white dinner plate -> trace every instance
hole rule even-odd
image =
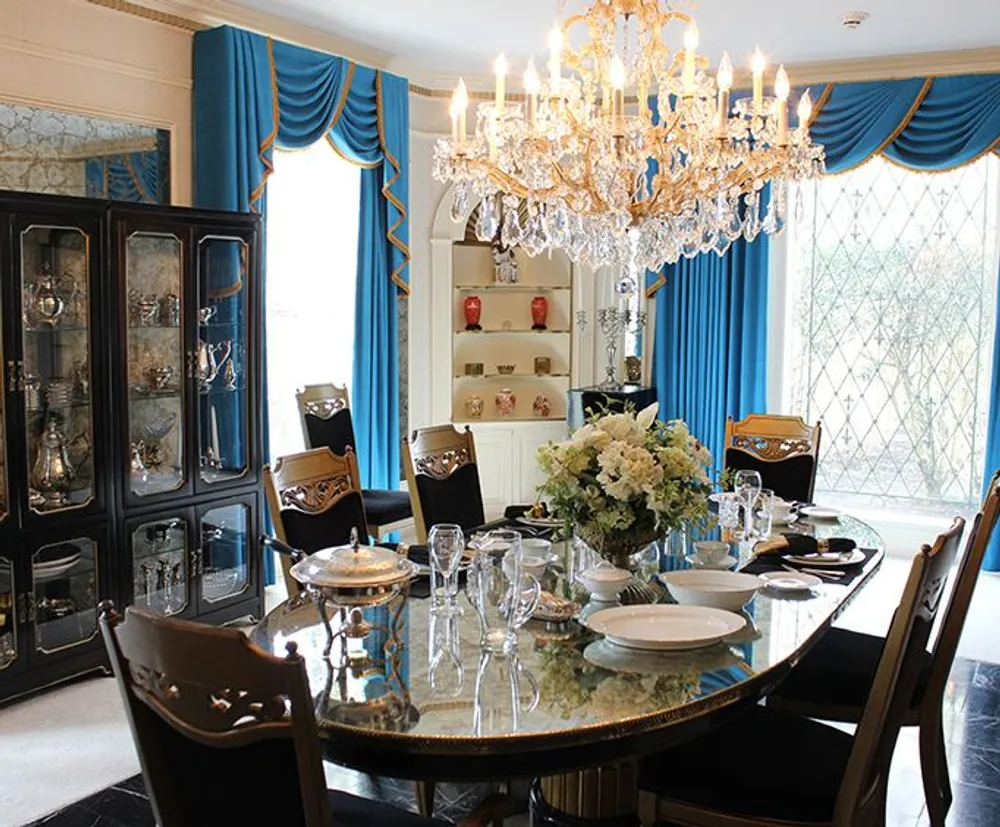
[[[32,570],[33,577],[35,581],[43,581],[56,578],[64,574],[76,565],[81,560],[81,553],[74,553],[64,558],[48,561],[44,561],[33,563]]]
[[[588,644],[582,653],[585,660],[599,667],[616,672],[634,673],[644,675],[676,675],[681,671],[694,668],[700,671],[712,671],[724,669],[737,665],[741,660],[728,645],[709,648],[695,654],[688,653],[680,654],[668,652],[646,651],[623,647],[610,643],[605,639],[597,639]]]
[[[820,578],[810,574],[796,572],[774,571],[764,573],[758,576],[765,582],[767,587],[781,592],[801,592],[810,590],[823,584]]]
[[[798,510],[799,516],[818,521],[834,521],[839,519],[841,515],[840,511],[836,509],[814,506],[804,506]]]
[[[596,612],[587,618],[587,627],[604,636],[608,642],[631,649],[669,651],[695,649],[713,645],[743,628],[746,622],[744,617],[724,610],[694,605],[654,604],[648,605],[620,606]]]
[[[685,556],[685,561],[695,568],[710,570],[728,570],[738,562],[737,558],[731,554],[726,556],[716,563],[709,563],[703,560],[695,554],[692,553]]]
[[[559,519],[551,517],[542,517],[538,518],[526,516],[516,517],[516,521],[529,526],[539,528],[551,528],[561,526],[563,521]]]
[[[851,552],[842,554],[831,552],[821,554],[798,556],[800,555],[787,555],[783,558],[794,564],[815,567],[845,567],[859,564],[865,560],[865,554],[859,549],[855,548]]]

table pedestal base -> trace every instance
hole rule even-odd
[[[635,763],[626,762],[619,764],[611,764],[537,779],[532,785],[530,799],[533,827],[576,827],[598,824],[602,827],[636,827],[639,823],[636,811],[637,789],[637,769]]]

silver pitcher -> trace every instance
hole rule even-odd
[[[69,483],[75,478],[75,470],[69,459],[68,450],[60,426],[55,418],[50,418],[39,438],[38,452],[32,473],[31,482],[34,489],[41,493],[46,507],[57,507],[65,505],[68,500]]]
[[[232,342],[228,339],[216,344],[210,344],[200,340],[198,344],[196,374],[199,385],[203,392],[207,391],[232,353]]]
[[[28,300],[29,323],[55,325],[67,310],[67,303],[56,287],[60,280],[55,277],[51,270],[51,265],[46,263],[37,277],[35,283],[27,286]]]

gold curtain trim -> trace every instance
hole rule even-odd
[[[338,147],[333,139],[332,132],[339,121],[346,106],[356,67],[354,62],[348,61],[348,70],[347,75],[341,96],[333,116],[324,134],[329,145],[339,157],[355,166],[368,169],[377,167],[382,161],[370,163],[358,161],[349,157]]]
[[[138,191],[141,197],[145,199],[147,203],[159,203],[147,190],[142,183],[133,166],[127,154],[123,154],[121,157],[127,173]],[[105,161],[105,168],[107,171],[107,161]]]
[[[663,272],[662,267],[658,274],[657,282],[647,288],[645,294],[646,298],[652,298],[655,293],[666,283],[666,278]]]
[[[263,196],[268,178],[273,172],[273,164],[267,154],[274,146],[278,134],[280,117],[277,79],[273,48],[273,39],[268,37],[267,44],[272,100],[273,128],[271,132],[260,145],[258,155],[265,169],[258,185],[252,192],[249,207],[252,212],[259,212],[255,205]]]
[[[825,87],[814,107],[807,122],[807,128],[811,128],[823,107],[827,104],[832,94],[835,85],[829,82]]]
[[[391,273],[391,279],[402,292],[404,296],[409,296],[409,286],[401,277],[402,272],[408,265],[410,261],[410,251],[407,245],[395,235],[395,231],[403,224],[407,216],[406,208],[391,190],[392,185],[401,177],[401,166],[399,162],[388,150],[385,139],[383,116],[382,85],[382,71],[376,71],[376,89],[377,121],[379,141],[384,157],[393,168],[394,173],[391,179],[383,184],[382,191],[385,198],[396,207],[400,214],[399,218],[387,231],[387,237],[390,243],[402,252],[404,259],[401,265]]]
[[[834,173],[826,173],[831,177],[849,172],[861,166],[871,158],[877,155],[884,155],[884,151],[905,130],[925,99],[935,79],[934,77],[927,77],[910,107],[894,130],[868,157],[849,167]]]
[[[883,159],[890,164],[906,171],[918,174],[929,175],[935,175],[949,173],[969,164],[974,163],[992,152],[1000,156],[1000,135],[996,140],[975,156],[969,160],[940,169],[930,170],[913,168],[886,155],[883,155]]]

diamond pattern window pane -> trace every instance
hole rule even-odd
[[[931,175],[907,171],[878,158],[853,171],[803,185],[792,193],[794,209],[789,246],[791,409],[824,424],[816,491],[844,501],[944,514],[977,505],[982,483],[998,270],[998,189],[1000,161],[994,156],[952,172]]]

